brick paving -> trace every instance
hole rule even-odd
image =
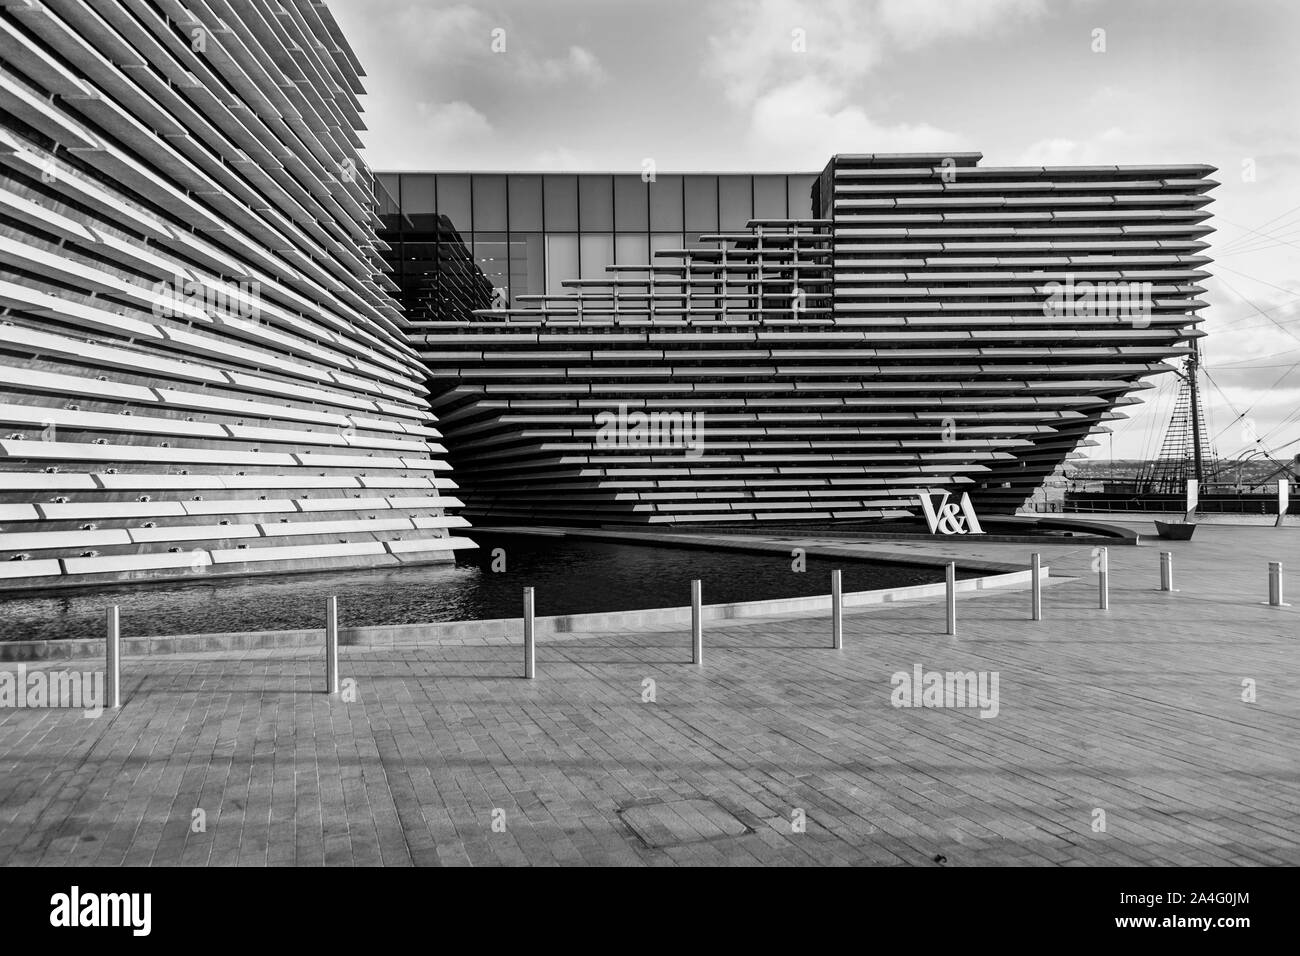
[[[546,640],[538,646],[538,680],[524,681],[517,646],[343,647],[340,670],[357,688],[353,703],[323,696],[323,654],[294,650],[177,654],[124,661],[124,708],[94,720],[70,710],[0,709],[0,863],[11,865],[500,865],[880,864],[943,865],[1299,864],[1300,847],[1300,608],[1266,608],[1266,561],[1296,559],[1300,538],[1291,530],[1203,527],[1192,543],[1175,543],[1178,594],[1157,593],[1158,547],[1111,548],[1111,610],[1099,611],[1089,549],[1042,548],[1054,575],[1075,575],[1044,591],[1045,621],[1029,622],[1027,592],[987,592],[959,601],[959,634],[946,637],[942,601],[884,605],[845,616],[845,650],[830,650],[827,617],[725,622],[705,630],[705,667],[689,665],[689,633],[648,630]],[[987,720],[972,709],[894,708],[889,676],[917,664],[926,670],[998,672],[1000,712]],[[944,542],[930,552],[1026,561],[1026,546]],[[1241,699],[1246,679],[1255,681],[1256,702]]]

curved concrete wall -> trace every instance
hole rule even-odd
[[[358,152],[360,69],[324,5],[310,0],[145,3],[140,0],[51,0],[45,3],[5,3],[0,11],[0,556],[0,588],[93,583],[148,577],[260,573],[451,560],[467,521],[449,512],[460,505],[426,395],[425,375],[383,272],[371,177]]]

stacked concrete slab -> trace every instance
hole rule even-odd
[[[418,344],[433,373],[435,407],[443,422],[471,515],[484,520],[662,524],[886,518],[921,513],[919,492],[968,492],[981,510],[1010,514],[1059,466],[1134,401],[1150,377],[1193,348],[1204,270],[1211,166],[980,168],[980,154],[835,156],[813,189],[817,220],[752,222],[743,233],[703,236],[697,249],[659,252],[660,265],[614,266],[608,279],[573,281],[568,295],[523,297],[525,306],[421,322]],[[653,441],[656,417],[703,416],[695,443]],[[626,426],[611,433],[611,415]]]
[[[404,336],[406,324],[384,275],[370,173],[359,155],[361,70],[325,6],[311,0],[192,0],[0,0],[0,588],[445,562],[473,543],[458,533],[465,525],[427,395],[424,370]]]

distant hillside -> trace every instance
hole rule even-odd
[[[1265,460],[1252,460],[1244,463],[1234,459],[1207,461],[1203,465],[1207,476],[1215,476],[1214,481],[1235,484],[1238,480],[1247,483],[1264,479],[1277,469],[1278,464]],[[1116,459],[1112,462],[1108,460],[1083,460],[1065,467],[1064,473],[1067,478],[1134,478],[1148,461],[1135,459]],[[1290,462],[1293,471],[1300,475],[1300,454]]]

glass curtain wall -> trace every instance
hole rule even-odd
[[[813,215],[811,193],[817,174],[708,174],[658,175],[651,183],[634,174],[385,173],[377,175],[377,211],[384,223],[380,237],[392,247],[385,254],[394,267],[393,279],[402,287],[401,296],[412,320],[467,315],[473,308],[523,306],[520,295],[564,295],[566,280],[604,278],[608,264],[638,264],[653,260],[655,251],[681,249],[698,243],[701,234],[742,230],[751,218],[807,218]]]

